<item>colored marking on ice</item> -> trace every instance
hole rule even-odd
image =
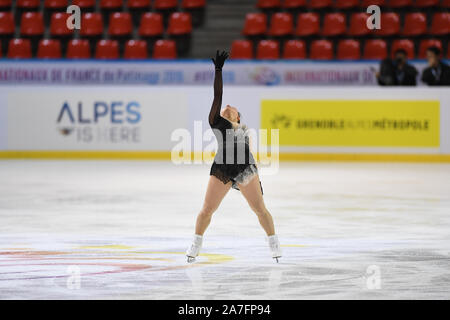
[[[124,250],[128,250],[133,248],[134,247],[123,245],[103,245],[99,246],[82,246],[79,248],[86,249],[111,249]]]

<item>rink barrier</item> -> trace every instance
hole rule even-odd
[[[171,160],[171,152],[161,151],[0,151],[0,159],[35,159],[82,160]],[[444,154],[385,154],[363,153],[305,153],[281,152],[279,155],[279,161],[333,161],[388,162],[450,162],[450,155]],[[201,156],[205,159],[209,157],[211,153],[205,153]],[[191,153],[191,161],[196,156],[195,153]],[[257,160],[261,157],[256,154]]]

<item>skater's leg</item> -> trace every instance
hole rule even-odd
[[[225,184],[217,178],[211,175],[209,181],[207,189],[203,206],[197,217],[195,232],[196,235],[203,235],[206,229],[210,223],[212,215],[216,210],[225,196],[229,190],[231,186],[231,182]]]
[[[274,225],[273,220],[271,215],[265,206],[261,189],[258,175],[255,175],[249,183],[245,185],[238,185],[241,192],[246,199],[251,208],[256,214],[258,218],[261,225],[266,232],[267,236],[271,236],[275,234]]]

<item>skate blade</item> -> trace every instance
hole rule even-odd
[[[281,256],[279,257],[274,257],[274,259],[275,259],[278,264],[279,262],[279,258],[281,258]]]
[[[195,257],[187,256],[187,262],[189,263],[193,263],[195,261]]]

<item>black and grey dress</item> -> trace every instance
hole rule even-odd
[[[215,176],[225,184],[231,181],[234,189],[239,190],[238,184],[246,185],[252,179],[254,175],[258,174],[256,163],[250,151],[248,130],[245,125],[239,125],[238,128],[234,129],[231,122],[221,116],[220,113],[223,87],[221,70],[216,69],[215,73],[214,88],[214,99],[209,116],[209,123],[216,137],[218,144],[218,149],[209,174]]]

